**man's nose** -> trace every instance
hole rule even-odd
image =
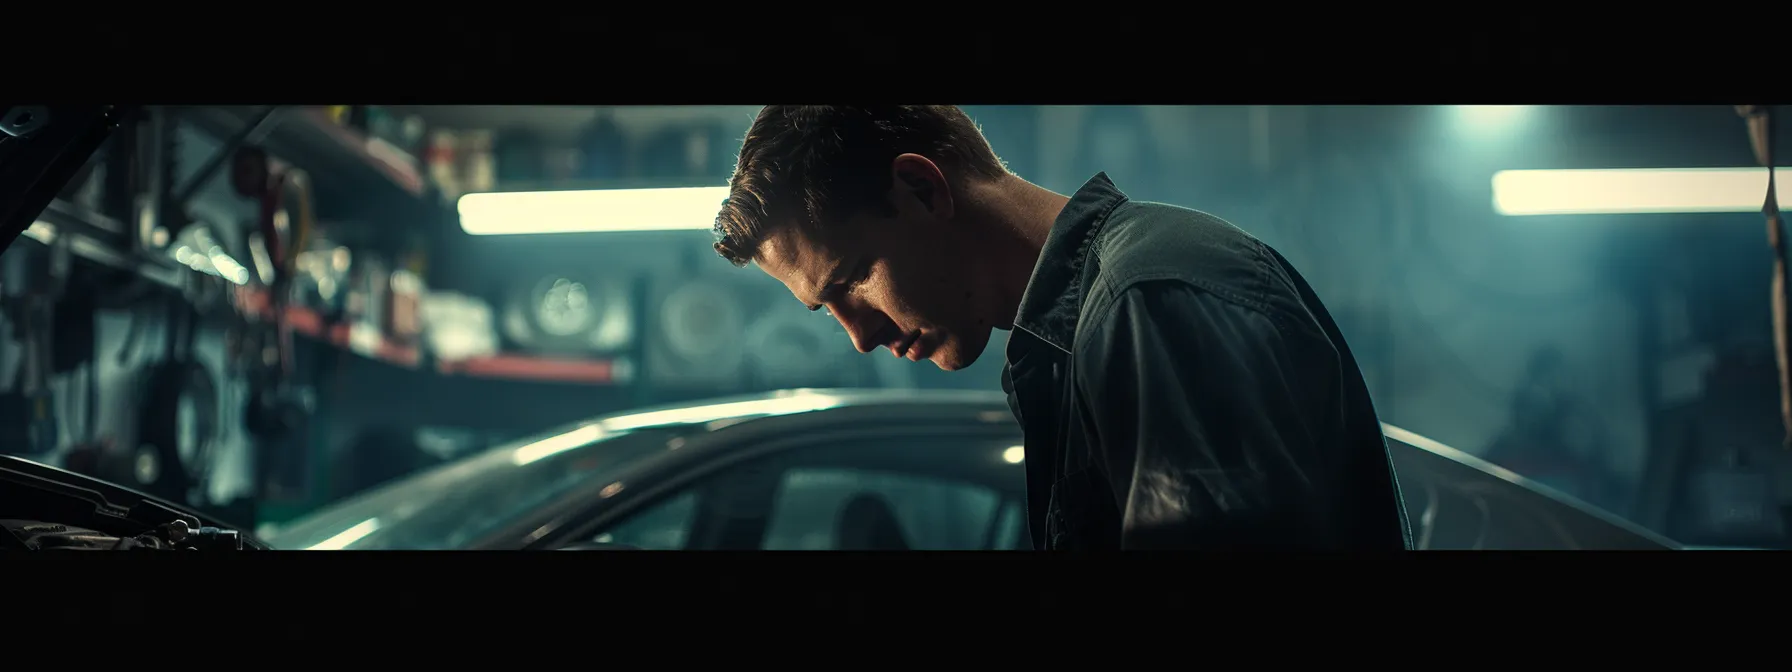
[[[868,353],[885,344],[878,339],[882,336],[888,322],[879,311],[866,307],[850,305],[846,301],[829,306],[829,311],[843,327],[857,350],[862,353]]]

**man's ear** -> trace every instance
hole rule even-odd
[[[892,195],[894,199],[909,199],[917,202],[928,212],[941,219],[949,219],[953,216],[954,205],[950,189],[943,171],[931,160],[916,154],[902,154],[895,158],[892,164]]]

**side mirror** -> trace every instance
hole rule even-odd
[[[568,551],[595,551],[618,550],[645,550],[638,547],[626,544],[602,542],[580,542],[561,547],[555,550]]]

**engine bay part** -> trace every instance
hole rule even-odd
[[[76,473],[9,456],[0,456],[0,541],[0,550],[192,550],[215,551],[269,550],[267,546],[245,534],[167,502]]]
[[[184,521],[178,519],[141,534],[123,537],[85,528],[37,521],[13,520],[0,520],[0,528],[4,528],[10,535],[5,547],[15,550],[244,550],[243,541],[237,531],[211,527],[189,528]]]

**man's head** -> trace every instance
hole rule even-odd
[[[728,199],[716,221],[717,252],[739,266],[755,262],[813,310],[829,310],[863,353],[882,345],[913,360],[928,359],[947,371],[974,363],[987,344],[991,328],[1007,325],[989,277],[992,265],[978,255],[989,222],[976,215],[987,187],[1011,177],[971,119],[955,106],[768,106],[759,113],[744,140]]]

